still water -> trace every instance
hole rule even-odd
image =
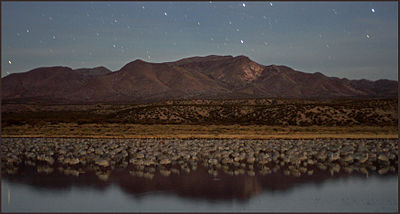
[[[221,172],[216,176],[210,175],[205,168],[200,168],[189,173],[172,174],[168,177],[156,173],[152,179],[134,176],[126,170],[115,170],[105,179],[100,179],[93,173],[86,173],[78,176],[64,175],[56,172],[49,174],[38,174],[33,170],[28,168],[16,175],[3,175],[1,183],[2,199],[2,212],[311,212],[398,212],[398,176],[394,174],[381,175],[373,174],[367,176],[359,174],[340,174],[332,175],[323,171],[316,171],[313,175],[297,177],[284,175],[280,172],[264,175],[251,176],[247,175],[230,176]]]

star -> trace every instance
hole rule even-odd
[[[243,5],[241,6],[246,7],[246,4],[244,3],[241,4]]]
[[[239,41],[243,44],[245,42],[242,40]]]
[[[235,30],[239,32],[239,29],[238,28]]]
[[[56,36],[54,35],[51,37],[54,39],[56,39]]]
[[[13,63],[9,60],[8,63],[11,64]]]
[[[272,1],[271,3],[270,1],[269,4],[272,8],[273,4]]]
[[[375,13],[375,9],[373,7],[371,10],[372,13]]]
[[[232,23],[230,20],[229,22],[230,26]]]
[[[116,46],[117,45],[113,44],[113,48],[116,48]]]
[[[369,34],[368,34],[366,34],[366,38],[368,38],[369,40],[370,36]]]
[[[119,21],[116,19],[115,18],[114,23],[117,23]]]
[[[164,15],[167,16],[167,12],[164,12]]]
[[[267,46],[268,44],[268,42],[264,42],[264,45]]]
[[[200,22],[198,20],[197,25],[200,25]]]
[[[25,31],[28,33],[31,31],[28,29]]]
[[[142,6],[142,9],[145,9],[145,6]]]

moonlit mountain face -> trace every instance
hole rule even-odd
[[[151,63],[140,60],[130,62],[117,71],[113,72],[103,67],[98,67],[90,69],[80,69],[74,70],[67,67],[50,67],[38,68],[24,73],[12,74],[2,79],[2,101],[20,102],[37,101],[55,103],[133,102],[162,100],[169,99],[212,98],[222,99],[243,98],[269,98],[273,97],[286,98],[326,98],[349,97],[397,97],[397,81],[385,80],[372,81],[366,80],[352,80],[328,77],[320,73],[305,73],[286,66],[271,65],[267,66],[256,63],[245,56],[211,56],[186,58],[174,62],[156,63]]]

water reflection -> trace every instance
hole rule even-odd
[[[178,171],[166,176],[161,172],[157,171],[150,177],[146,177],[145,172],[132,169],[116,169],[112,171],[103,172],[87,171],[81,170],[78,176],[73,173],[65,173],[66,170],[79,172],[79,170],[71,169],[65,169],[61,170],[53,169],[46,173],[42,171],[28,166],[24,166],[19,169],[18,173],[11,175],[4,174],[2,178],[13,183],[19,183],[28,185],[35,189],[61,191],[77,187],[81,188],[85,187],[103,190],[111,185],[115,185],[121,188],[121,190],[135,198],[139,198],[148,193],[160,191],[186,198],[196,200],[200,199],[212,201],[219,200],[233,200],[246,201],[266,191],[271,192],[284,192],[289,191],[294,187],[307,184],[313,184],[317,187],[321,186],[325,181],[341,178],[358,177],[367,179],[366,175],[359,173],[348,174],[343,172],[332,175],[329,172],[313,168],[314,173],[310,175],[297,176],[285,175],[285,170],[284,168],[274,173],[263,175],[256,173],[253,175],[244,174],[232,176],[222,171],[217,171],[218,175],[210,175],[208,169],[200,166],[194,171],[187,172]],[[378,175],[382,178],[394,176],[393,172],[392,174]]]
[[[250,176],[246,174],[233,176],[221,172],[216,176],[210,175],[206,168],[200,167],[196,170],[189,173],[173,173],[169,176],[164,176],[157,171],[152,179],[136,175],[132,169],[120,169],[111,171],[107,180],[100,179],[94,171],[89,171],[78,176],[64,174],[58,170],[53,170],[51,174],[39,173],[31,167],[21,167],[18,174],[10,175],[4,175],[2,181],[2,212],[56,212],[60,211],[83,212],[139,212],[143,211],[156,212],[211,212],[264,212],[353,211],[381,211],[397,212],[397,176],[393,174],[380,175],[372,174],[368,178],[362,174],[355,174],[339,173],[331,176],[329,172],[316,169],[313,175],[296,177],[284,175],[283,170],[271,174]]]
[[[10,204],[11,193],[9,187],[8,189],[8,198],[7,196],[8,200],[8,204]]]

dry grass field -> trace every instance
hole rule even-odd
[[[152,125],[130,124],[83,124],[79,125],[75,123],[61,123],[57,124],[51,124],[39,126],[21,125],[15,125],[2,128],[2,137],[77,137],[100,138],[213,138],[263,139],[279,138],[282,139],[289,139],[330,138],[397,138],[397,128],[392,126],[383,127],[369,126],[335,127],[307,126],[309,127],[294,126],[282,127],[277,126],[255,125],[186,125],[164,124]]]

